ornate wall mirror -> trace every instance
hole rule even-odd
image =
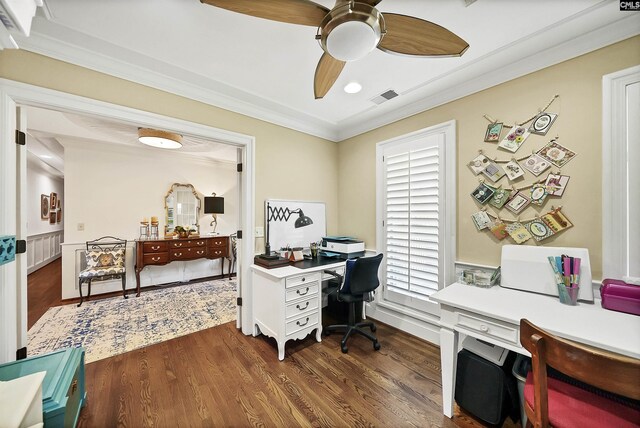
[[[166,220],[165,233],[172,232],[176,226],[189,226],[199,232],[199,226],[198,222],[201,202],[197,192],[192,184],[186,184],[174,183],[165,196],[165,218]]]

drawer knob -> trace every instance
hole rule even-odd
[[[182,255],[182,253],[175,253],[175,255],[174,253],[175,257],[181,257]]]
[[[78,385],[78,380],[76,379],[74,379],[71,386],[71,395],[72,395],[76,392]]]
[[[302,279],[302,281],[303,283],[306,279],[304,276]]]
[[[160,246],[152,246],[152,250],[156,250],[160,249]]]
[[[307,317],[305,322],[303,323],[302,324],[299,320],[295,323],[299,326],[303,326],[307,325],[309,321],[309,317]]]
[[[300,289],[296,290],[296,292],[297,294],[302,296],[308,294],[309,290],[309,287],[306,288],[304,293],[302,293]]]
[[[182,243],[174,243],[174,247],[181,247],[182,245]]]
[[[152,261],[155,262],[160,261],[161,257],[152,257]]]
[[[489,328],[485,325],[483,324],[481,325],[480,326],[480,330],[484,332],[488,332]]]
[[[305,306],[303,307],[302,308],[299,304],[295,306],[297,307],[296,308],[300,310],[304,310],[309,307],[309,303],[311,302],[307,301]]]
[[[204,251],[199,250],[198,252],[197,250],[197,254],[200,255],[204,254]]]

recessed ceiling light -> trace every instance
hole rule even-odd
[[[178,149],[182,147],[182,142],[181,144],[182,137],[181,135],[165,131],[146,128],[138,128],[139,139],[141,143],[154,147],[166,149]]]
[[[354,94],[360,92],[362,88],[362,85],[356,82],[349,82],[344,88],[345,93]]]

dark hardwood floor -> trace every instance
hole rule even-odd
[[[180,427],[184,426],[239,427],[253,426],[264,427],[320,426],[335,427],[371,426],[392,427],[482,427],[481,423],[458,409],[453,420],[442,416],[439,347],[380,323],[376,333],[383,348],[375,353],[370,342],[360,336],[350,339],[348,354],[342,354],[339,347],[340,334],[334,334],[317,343],[312,337],[288,343],[284,362],[278,361],[275,341],[261,336],[256,338],[243,335],[233,322],[85,365],[88,403],[80,414],[79,427]],[[58,261],[29,276],[29,325],[33,324],[50,304],[66,304],[60,300],[60,267]],[[505,426],[517,427],[508,419]]]
[[[31,328],[35,323],[50,307],[59,306],[65,303],[61,300],[61,258],[58,259],[28,275],[27,280],[27,284],[28,328]]]

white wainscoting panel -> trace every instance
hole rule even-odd
[[[28,274],[29,274],[50,263],[60,257],[61,257],[61,243],[63,242],[64,230],[57,231],[27,236],[27,248]]]

